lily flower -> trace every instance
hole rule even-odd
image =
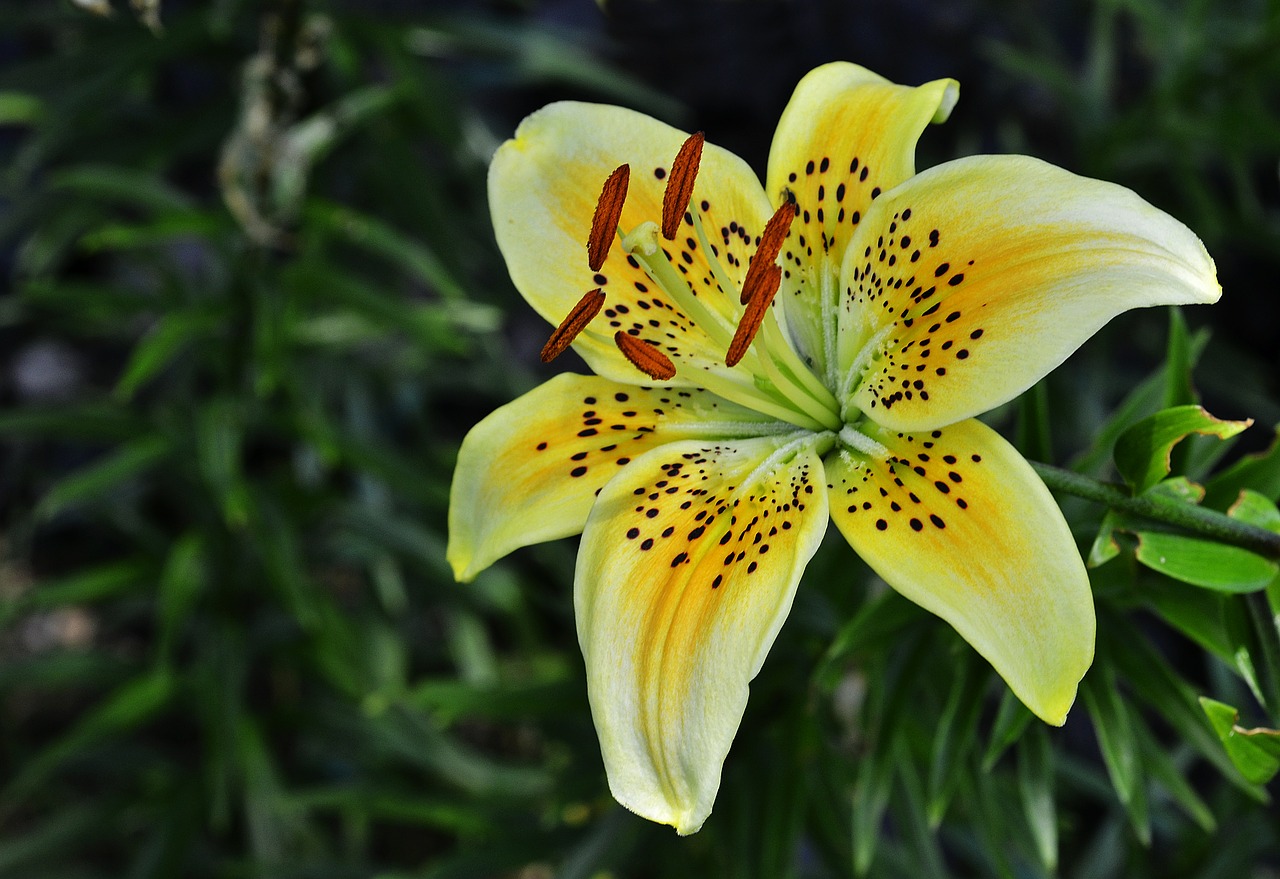
[[[950,623],[1045,723],[1062,724],[1094,652],[1095,616],[1087,575],[1069,529],[1048,490],[1013,446],[975,417],[1031,387],[1116,314],[1135,307],[1214,302],[1220,294],[1212,261],[1196,235],[1128,190],[1021,156],[974,156],[914,173],[914,144],[929,123],[945,121],[958,96],[953,79],[904,88],[852,63],[820,66],[800,82],[774,134],[764,186],[741,158],[643,115],[613,106],[557,102],[529,116],[493,158],[488,190],[496,237],[516,288],[557,329],[543,354],[548,359],[571,345],[597,374],[562,374],[489,415],[464,438],[452,487],[448,560],[462,582],[520,546],[582,533],[574,584],[576,621],[594,721],[612,794],[627,808],[688,835],[710,815],[721,772],[755,677],[788,613],[801,575],[832,521],[856,553],[892,588]]]

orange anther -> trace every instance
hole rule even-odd
[[[758,281],[753,284],[749,271],[748,282],[744,284],[744,295],[749,296],[746,307],[727,352],[725,361],[727,366],[735,366],[744,356],[759,329],[780,285],[782,271],[780,267],[770,264],[767,270],[757,274]]]
[[[629,361],[638,369],[652,378],[659,380],[668,380],[674,377],[676,373],[675,366],[669,358],[654,346],[620,330],[614,336],[615,344]]]
[[[542,350],[540,355],[542,362],[549,363],[565,351],[593,318],[599,313],[605,300],[605,294],[597,288],[586,293],[553,332]]]
[[[692,196],[705,138],[701,131],[692,135],[683,143],[674,160],[664,194],[662,216],[662,233],[665,239],[674,240],[681,219],[686,211]]]
[[[785,201],[767,223],[756,252],[749,265],[741,293],[740,302],[746,304],[752,295],[751,291],[757,287],[769,268],[773,267],[797,211],[796,206],[793,202]]]
[[[587,243],[588,263],[592,271],[599,271],[603,265],[617,230],[629,183],[629,165],[623,164],[613,171],[604,184],[593,216],[590,234]]]

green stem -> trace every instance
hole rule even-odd
[[[1132,496],[1119,486],[1050,465],[1032,461],[1031,466],[1049,488],[1104,504],[1114,510],[1170,524],[1218,541],[1241,547],[1274,560],[1280,560],[1280,534],[1236,520],[1220,512],[1149,494]]]

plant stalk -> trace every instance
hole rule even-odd
[[[1049,488],[1103,504],[1114,510],[1170,524],[1209,538],[1243,548],[1272,560],[1280,560],[1280,534],[1234,519],[1220,512],[1149,494],[1133,496],[1119,486],[1051,465],[1032,461],[1031,466]]]

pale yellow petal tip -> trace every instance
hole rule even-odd
[[[1056,727],[1060,727],[1064,725],[1068,714],[1075,701],[1078,689],[1078,685],[1072,687],[1066,698],[1060,698],[1039,706],[1029,706],[1035,715],[1047,724]]]
[[[1063,726],[1077,696],[1079,684],[1091,665],[1093,657],[1093,645],[1091,640],[1088,653],[1079,667],[1079,671],[1063,675],[1054,685],[1039,693],[1015,692],[1032,713],[1047,724],[1057,727]]]
[[[481,571],[473,567],[473,557],[471,553],[465,553],[457,549],[451,541],[446,551],[446,559],[452,570],[456,582],[463,583],[471,583]]]
[[[702,810],[679,806],[661,799],[655,800],[647,797],[636,799],[624,791],[619,791],[611,782],[610,787],[615,800],[625,808],[640,817],[655,823],[673,827],[679,836],[688,836],[698,832],[702,827],[710,814],[710,807]]]
[[[934,124],[940,124],[946,122],[958,101],[959,93],[959,82],[949,78],[933,81],[924,87],[942,88],[942,93],[939,99],[938,107],[930,121]]]

